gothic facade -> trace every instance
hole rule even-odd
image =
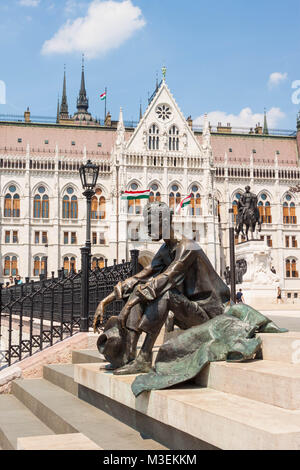
[[[271,249],[271,262],[280,279],[280,285],[287,297],[292,301],[300,297],[299,273],[300,213],[298,194],[289,190],[300,181],[299,155],[300,125],[293,135],[273,134],[268,130],[266,120],[263,128],[236,131],[229,126],[211,127],[206,117],[202,129],[194,128],[190,118],[185,119],[164,79],[157,88],[137,126],[129,126],[124,122],[122,109],[117,124],[110,122],[103,126],[89,115],[83,68],[77,110],[73,117],[68,114],[65,77],[61,105],[58,109],[57,124],[31,122],[29,109],[25,114],[24,122],[0,122],[0,199],[1,221],[0,246],[0,282],[6,282],[10,275],[20,274],[22,278],[36,279],[47,269],[48,275],[59,268],[80,270],[80,249],[85,243],[86,203],[83,197],[78,170],[80,165],[89,159],[99,164],[100,170],[97,188],[92,203],[92,250],[93,266],[116,260],[129,259],[131,248],[140,249],[140,264],[147,264],[160,245],[146,239],[142,228],[144,200],[124,201],[119,197],[124,190],[136,191],[150,189],[150,200],[162,200],[175,209],[184,196],[192,195],[192,204],[174,217],[178,237],[185,233],[197,239],[222,277],[229,260],[229,210],[232,206],[236,214],[237,201],[247,184],[258,195],[260,212],[263,220],[262,231],[259,235]]]

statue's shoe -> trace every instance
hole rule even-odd
[[[148,361],[146,361],[138,357],[138,358],[126,365],[114,371],[114,375],[134,375],[142,373],[147,373],[151,371],[152,369],[152,363]]]

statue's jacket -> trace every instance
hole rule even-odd
[[[187,239],[183,239],[177,243],[173,249],[164,243],[152,260],[151,266],[135,276],[125,281],[123,288],[123,298],[135,289],[135,293],[140,299],[142,303],[148,303],[160,298],[168,292],[174,293],[178,299],[181,295],[182,307],[188,308],[188,302],[196,302],[199,310],[199,308],[205,311],[207,320],[223,313],[224,311],[224,305],[230,301],[230,291],[228,287],[216,272],[208,258],[204,252],[196,242]],[[185,329],[200,323],[199,318],[190,311],[189,316],[185,319],[178,319],[181,328]]]

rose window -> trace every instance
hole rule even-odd
[[[156,113],[158,117],[158,119],[165,121],[167,121],[171,119],[172,113],[169,106],[164,104],[163,105],[159,105],[156,110]]]

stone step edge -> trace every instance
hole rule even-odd
[[[300,414],[239,396],[206,388],[192,387],[155,391],[144,393],[135,399],[130,387],[135,376],[114,376],[110,373],[97,371],[99,364],[87,364],[85,365],[75,365],[75,382],[91,390],[108,397],[132,409],[145,414],[168,425],[221,449],[268,449],[298,449],[300,445]],[[180,415],[184,416],[189,407],[193,423],[185,423],[180,419]],[[216,426],[223,431],[218,433],[222,440],[215,440],[213,429]],[[282,429],[274,429],[273,416],[277,424],[281,420]],[[256,444],[251,446],[246,435],[250,437]],[[214,407],[220,401],[220,407],[217,413]],[[244,439],[240,442],[240,432],[245,433]],[[94,382],[99,374],[97,386]],[[211,424],[211,419],[215,420],[215,426]],[[181,397],[189,395],[184,401]],[[195,418],[201,414],[201,420]]]

